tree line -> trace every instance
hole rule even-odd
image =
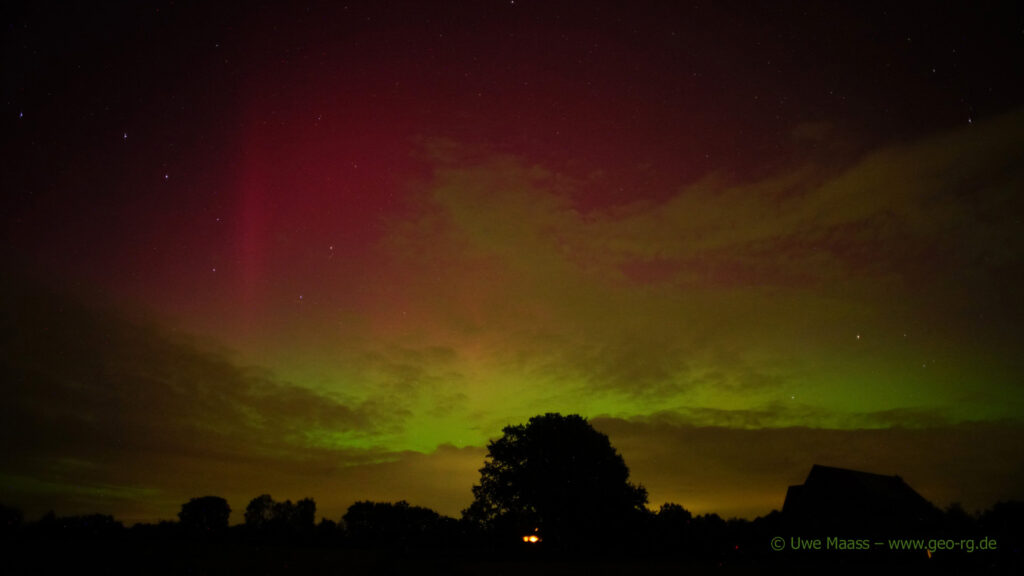
[[[754,520],[724,519],[715,514],[694,515],[678,503],[665,503],[657,511],[647,508],[647,490],[630,482],[628,468],[609,440],[580,416],[548,414],[531,418],[527,424],[505,427],[502,437],[490,442],[479,482],[473,488],[474,502],[456,519],[404,501],[386,502],[359,501],[351,505],[338,521],[322,518],[316,523],[316,504],[312,498],[278,501],[266,493],[252,499],[243,512],[244,524],[230,526],[232,511],[226,499],[216,496],[195,497],[182,504],[177,521],[135,525],[129,529],[108,515],[58,517],[51,512],[35,523],[25,523],[19,510],[0,505],[0,528],[7,540],[16,535],[46,538],[93,538],[128,537],[153,540],[238,541],[268,544],[385,549],[455,549],[557,554],[681,555],[720,562],[773,556],[767,543],[775,536],[799,530],[777,510]],[[970,514],[954,504],[937,516],[936,534],[1000,536],[1007,545],[1000,553],[1010,554],[1019,562],[1024,502],[1000,502],[984,513]]]

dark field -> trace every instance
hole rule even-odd
[[[865,559],[847,556],[790,557],[761,554],[722,560],[690,560],[663,555],[654,558],[611,556],[594,557],[546,555],[544,551],[523,549],[502,551],[454,550],[373,550],[333,547],[263,545],[241,542],[208,542],[56,541],[8,542],[4,543],[1,571],[6,574],[151,574],[218,575],[223,574],[269,575],[290,574],[401,575],[485,575],[494,576],[593,575],[778,574],[863,574],[866,570],[891,569],[914,574],[1011,573],[1006,566],[993,565],[981,557],[926,560],[915,557]]]

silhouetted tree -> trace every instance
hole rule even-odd
[[[348,535],[354,543],[362,545],[398,547],[421,546],[438,544],[448,536],[448,530],[455,521],[449,518],[445,518],[429,508],[409,505],[406,501],[392,503],[361,501],[351,505],[343,517]]]
[[[767,554],[777,556],[770,547],[766,547],[765,543],[769,541],[775,536],[783,533],[783,516],[780,510],[775,509],[765,515],[755,518],[751,523],[751,529],[747,535],[747,540],[743,543],[745,552]]]
[[[246,509],[244,516],[246,526],[253,529],[262,529],[270,525],[274,517],[274,502],[272,498],[269,494],[263,494],[251,500]]]
[[[321,518],[320,522],[316,524],[313,533],[313,540],[320,545],[332,545],[340,543],[344,536],[344,531],[339,527],[338,523],[326,518]]]
[[[981,514],[979,521],[984,531],[994,531],[1005,534],[1024,534],[1024,501],[1014,501],[999,501],[991,508]]]
[[[607,436],[597,431],[581,416],[550,414],[531,418],[527,425],[507,426],[502,437],[489,443],[487,460],[482,470],[480,483],[472,488],[476,500],[463,514],[466,519],[493,531],[501,538],[510,539],[537,528],[544,542],[567,547],[607,544],[611,539],[618,540],[645,513],[646,489],[628,482],[629,472],[622,458],[611,445]]]
[[[712,513],[695,516],[690,523],[691,529],[687,540],[690,550],[698,555],[717,559],[721,559],[731,547],[728,536],[728,523],[717,514]]]
[[[265,494],[251,500],[245,512],[245,523],[247,528],[263,534],[292,535],[311,532],[315,524],[316,505],[313,499],[305,498],[295,503],[290,500],[276,503],[269,494]]]
[[[668,502],[661,506],[657,515],[660,524],[666,527],[680,532],[684,531],[685,527],[692,521],[692,514],[682,506],[676,503]]]
[[[216,496],[204,496],[206,497],[193,498],[188,502],[182,505],[181,510],[178,515],[180,523],[183,529],[191,532],[204,534],[221,531],[227,528],[231,510],[226,500]]]
[[[674,552],[687,551],[691,528],[692,514],[681,505],[669,502],[662,505],[652,521],[653,531],[651,544],[662,551],[670,551]]]
[[[290,500],[274,503],[272,523],[280,528],[291,531],[299,531],[311,529],[315,523],[315,516],[316,506],[314,501],[310,498],[305,498],[293,504]]]
[[[998,554],[1000,566],[1008,573],[1012,573],[1015,568],[1019,574],[1024,566],[1024,501],[1000,501],[980,515],[979,522],[982,533],[997,540],[998,546]]]
[[[959,502],[954,502],[947,506],[943,512],[943,527],[947,534],[951,534],[961,536],[971,533],[976,530],[977,523],[976,518],[967,512]]]
[[[289,520],[291,525],[297,529],[304,530],[313,528],[315,524],[316,508],[316,504],[312,498],[305,498],[296,502],[294,510]]]

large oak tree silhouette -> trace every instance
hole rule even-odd
[[[606,543],[610,538],[615,539],[646,511],[647,491],[628,482],[629,471],[622,458],[612,446],[607,436],[597,431],[581,416],[550,413],[531,418],[527,425],[506,426],[502,437],[489,443],[487,459],[481,473],[480,484],[473,486],[474,502],[463,512],[464,518],[509,541],[536,530],[545,543],[572,548]]]

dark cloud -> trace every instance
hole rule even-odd
[[[32,515],[53,507],[61,513],[109,512],[129,521],[173,517],[181,503],[194,496],[213,492],[227,497],[235,511],[242,510],[252,496],[268,492],[279,498],[315,497],[322,515],[338,518],[352,501],[405,499],[455,516],[467,505],[485,455],[484,447],[443,445],[428,453],[373,448],[373,436],[402,426],[403,415],[378,402],[347,405],[307,389],[274,380],[269,374],[235,365],[223,354],[203,351],[184,338],[98,308],[91,308],[35,285],[7,280],[4,287],[3,346],[4,403],[0,408],[2,501],[23,507]],[[650,489],[652,505],[675,500],[696,511],[753,517],[780,506],[787,486],[801,481],[814,462],[901,475],[924,495],[940,504],[959,501],[970,509],[985,507],[998,499],[1024,497],[1018,478],[1024,477],[1024,428],[1014,423],[949,423],[933,412],[906,408],[844,416],[846,430],[771,426],[800,419],[821,419],[821,408],[773,405],[761,409],[735,410],[692,408],[628,420],[604,417],[592,419],[622,453],[636,480]],[[386,373],[419,381],[455,362],[450,349],[395,349],[371,363]],[[914,422],[917,428],[887,427]],[[497,437],[500,425],[484,433]],[[742,386],[764,387],[756,381]]]
[[[245,478],[274,477],[273,469],[284,475],[323,474],[340,468],[398,457],[373,445],[375,435],[401,426],[402,412],[378,401],[347,405],[305,388],[275,380],[264,372],[237,366],[222,354],[205,352],[183,338],[152,325],[127,320],[108,310],[86,306],[39,285],[10,279],[4,285],[3,363],[4,399],[0,413],[3,442],[0,471],[8,480],[3,496],[38,500],[40,496],[61,493],[50,505],[116,507],[117,501],[143,494],[172,494],[179,498],[217,486],[230,490],[253,483]],[[340,447],[339,437],[349,443],[364,449]]]
[[[656,194],[580,211],[572,201],[588,184],[529,162],[529,158],[476,151],[445,140],[415,216],[388,227],[387,258],[401,264],[394,286],[415,278],[417,290],[401,294],[419,313],[401,326],[415,325],[425,343],[481,352],[491,370],[551,389],[553,385],[591,394],[627,396],[634,415],[685,401],[692,391],[722,393],[713,402],[736,408],[732,400],[747,393],[740,407],[761,407],[786,391],[808,392],[825,382],[847,396],[864,381],[902,380],[897,390],[941,388],[923,401],[955,413],[963,404],[949,404],[950,386],[909,372],[938,360],[952,368],[939,378],[969,382],[984,395],[1010,381],[1019,364],[1015,330],[1024,314],[1018,297],[1024,283],[1014,255],[1021,252],[1019,229],[1021,173],[1018,159],[1024,114],[1018,111],[879,147],[838,164],[790,166],[769,177],[744,182],[716,174]],[[873,394],[867,400],[880,410],[897,407]],[[835,411],[834,393],[815,394],[826,406]],[[850,341],[861,332],[872,336],[854,351]],[[1019,390],[1007,399],[1019,403]],[[991,404],[979,395],[975,405]]]

